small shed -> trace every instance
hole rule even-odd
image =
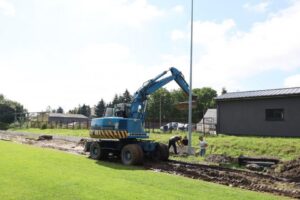
[[[67,123],[80,122],[78,123],[87,122],[89,118],[81,114],[70,114],[54,113],[49,113],[48,116],[48,123]]]
[[[262,90],[227,93],[217,97],[215,99],[217,103],[217,132],[219,133],[235,135],[244,135],[267,136],[277,136],[300,137],[300,87],[295,87],[293,88],[286,88]]]
[[[34,117],[32,121],[42,122],[53,123],[70,123],[77,122],[81,123],[82,122],[87,122],[89,118],[81,114],[69,114],[57,113],[39,112],[34,120]]]
[[[217,117],[217,109],[207,109],[207,110],[204,116],[198,124],[197,122],[197,131],[199,131],[205,133],[216,133]]]

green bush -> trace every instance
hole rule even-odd
[[[21,126],[22,125],[18,122],[13,122],[15,123],[11,123],[9,126],[9,128],[20,128]]]
[[[43,124],[41,127],[42,130],[47,129],[47,124]]]
[[[8,123],[0,122],[0,130],[5,130],[9,129],[9,124]]]

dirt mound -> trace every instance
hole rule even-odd
[[[222,164],[226,164],[236,162],[238,161],[234,158],[226,155],[220,154],[211,154],[209,155],[205,158],[206,163],[207,162],[216,163]]]
[[[300,182],[300,156],[299,158],[294,160],[280,163],[277,166],[274,170],[275,175],[277,175],[277,176],[289,179],[292,181],[296,182]]]
[[[247,171],[226,168],[218,166],[213,166],[200,164],[196,164],[186,163],[178,161],[168,161],[170,162],[150,163],[145,163],[144,167],[147,169],[175,174],[195,179],[199,179],[226,185],[233,187],[237,187],[251,190],[255,191],[268,192],[275,194],[287,196],[295,198],[300,198],[300,186],[296,183],[292,183],[281,178],[269,175],[263,173]]]

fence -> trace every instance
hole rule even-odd
[[[32,121],[28,122],[28,123],[27,127],[34,128],[39,128],[44,129],[48,128],[53,129],[57,128],[66,129],[89,129],[90,127],[90,120],[88,120],[84,122],[71,122],[55,121],[50,122],[44,121]]]
[[[154,132],[158,132],[163,131],[163,126],[167,125],[169,123],[179,123],[177,122],[163,122],[159,123],[161,122],[156,122],[146,121],[145,124],[145,130],[151,132],[149,131]],[[187,131],[187,125],[184,129],[184,127],[178,127],[174,126],[177,127],[171,130],[176,130]],[[196,124],[193,123],[192,126],[193,127],[193,131],[196,131]],[[187,123],[182,123],[178,122],[181,124],[185,124]],[[168,131],[170,131],[169,128]]]
[[[89,118],[85,117],[74,117],[74,115],[71,116],[67,114],[66,115],[62,117],[56,116],[50,116],[49,118],[49,113],[45,112],[32,112],[30,113],[26,113],[25,117],[20,118],[16,118],[14,123],[10,126],[12,127],[19,128],[39,128],[43,129],[50,128],[55,129],[53,128],[72,129],[89,129],[90,127],[91,121]]]
[[[76,119],[64,118],[60,119],[51,117],[51,119],[48,117],[46,112],[36,112],[34,113],[28,113],[25,118],[22,118],[22,120],[18,120],[13,126],[15,127],[26,128],[39,128],[44,129],[48,128],[53,129],[59,128],[64,129],[90,129],[91,119],[78,119],[76,122]],[[145,130],[148,132],[160,132],[161,126],[163,126],[171,122],[169,121],[161,121],[163,122],[155,121],[146,121],[145,124]],[[182,127],[180,128],[175,128],[172,130],[179,130],[186,131],[187,127],[183,128]],[[193,124],[193,131],[197,130],[196,129],[196,124]],[[178,120],[179,124],[184,124],[186,123],[180,123],[182,120]]]
[[[215,119],[216,118],[208,117],[207,118],[203,118],[197,125],[197,131],[199,131],[205,134],[207,133],[210,134],[216,134],[216,127],[217,123]]]

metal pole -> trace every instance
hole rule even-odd
[[[192,153],[192,74],[193,56],[193,0],[191,0],[191,32],[190,49],[190,83],[189,100],[189,114],[188,119],[189,123],[188,130],[188,154],[191,155]]]
[[[160,122],[159,120],[160,125],[159,123],[159,129],[162,125],[161,124],[161,108],[162,110],[161,103],[161,94],[160,96],[160,113],[159,118]]]

